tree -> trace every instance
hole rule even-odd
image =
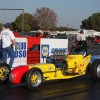
[[[56,26],[57,22],[57,15],[54,11],[49,9],[50,8],[42,7],[44,8],[40,8],[36,9],[36,13],[34,13],[34,16],[33,14],[35,22],[37,22],[37,26],[41,29],[45,29],[43,30],[48,29],[52,29],[52,31],[55,27],[56,29],[57,24]]]
[[[82,22],[82,25],[79,27],[86,29],[92,29],[93,30],[100,31],[100,13],[94,13],[94,15],[93,13],[91,17],[90,15],[88,19],[84,19]]]
[[[0,24],[0,31],[1,31],[4,25],[1,23]]]
[[[73,28],[69,28],[61,26],[59,27],[57,27],[56,30],[59,31],[77,31],[77,29]]]
[[[24,31],[27,32],[31,31],[33,22],[33,16],[32,15],[28,13],[24,13]],[[23,14],[20,14],[15,20],[12,24],[13,28],[13,30],[16,30],[21,31],[22,29],[22,20]]]

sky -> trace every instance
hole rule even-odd
[[[25,13],[29,13],[33,15],[36,11],[37,7],[38,8],[46,7],[52,10],[56,13],[57,13],[58,21],[57,25],[58,27],[62,26],[71,28],[75,28],[80,29],[80,25],[82,24],[81,21],[85,20],[83,19],[88,19],[89,16],[92,16],[93,13],[97,13],[99,12],[100,14],[100,0],[0,0],[0,9],[24,9],[24,10]],[[4,24],[8,22],[13,22],[16,18],[18,16],[22,13],[24,12],[20,10],[0,10],[0,23],[3,23]]]

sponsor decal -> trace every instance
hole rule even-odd
[[[19,50],[15,51],[15,58],[25,58],[26,56],[26,42],[17,42],[18,49]]]
[[[14,52],[15,58],[26,58],[27,53],[26,55],[27,52],[26,47],[26,42],[17,42],[18,50],[14,50],[16,51]],[[10,58],[9,54],[8,57],[9,58]]]
[[[68,59],[72,59],[76,57],[74,56],[69,56]]]
[[[49,56],[49,45],[42,45],[41,48],[41,58],[43,58]]]
[[[84,64],[80,64],[80,66],[84,66]]]
[[[89,62],[91,61],[88,59],[82,61],[84,62],[82,63]]]

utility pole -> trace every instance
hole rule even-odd
[[[67,25],[67,30],[68,28],[68,23]]]
[[[67,26],[66,30],[68,31],[68,23]]]

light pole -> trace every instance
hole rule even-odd
[[[19,10],[23,11],[22,22],[22,34],[24,31],[24,9],[10,9],[0,8],[0,10]]]

